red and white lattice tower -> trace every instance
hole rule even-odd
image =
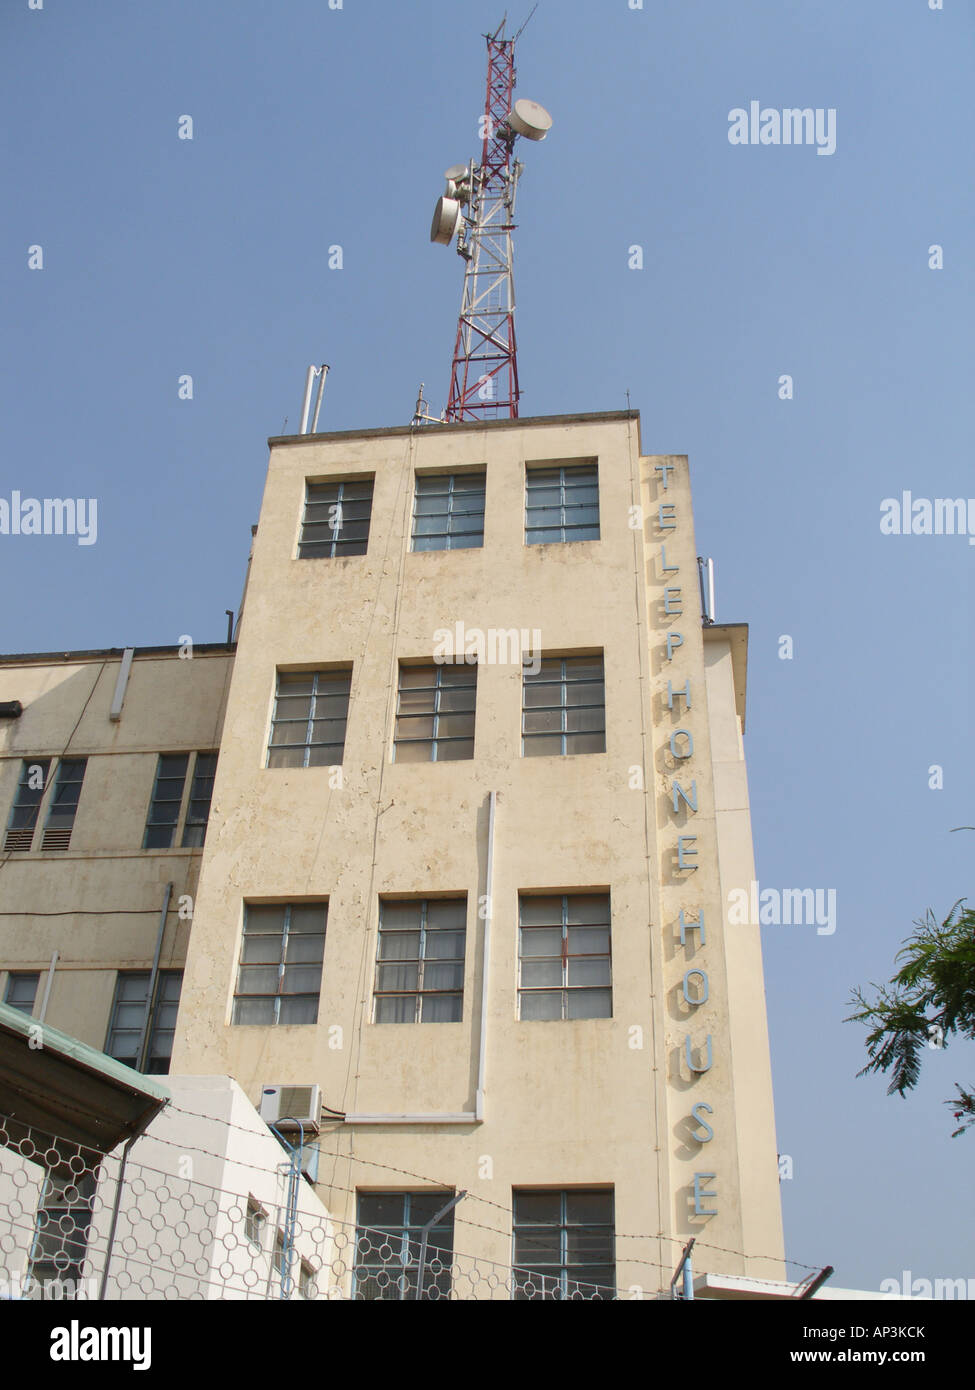
[[[514,316],[515,310],[512,237],[515,197],[522,166],[512,153],[519,134],[535,141],[544,139],[552,123],[546,111],[532,101],[513,101],[515,83],[514,38],[501,38],[502,24],[494,35],[486,36],[488,51],[487,85],[480,165],[454,165],[447,172],[447,192],[437,205],[430,239],[447,245],[457,231],[457,251],[466,260],[463,294],[452,364],[450,392],[444,419],[450,421],[518,417],[519,386]]]

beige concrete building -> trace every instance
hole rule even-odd
[[[146,1071],[168,1071],[178,989],[190,928],[189,902],[196,893],[209,800],[207,756],[218,750],[234,649],[208,646],[195,648],[144,648],[0,657],[0,807],[5,818],[0,862],[0,998],[84,1041]],[[143,1037],[146,994],[155,961],[161,975],[155,1033]]]
[[[126,682],[122,652],[8,659],[0,667],[0,700],[21,701],[23,713],[0,722],[0,802],[17,810],[30,761],[50,759],[31,846],[10,842],[0,884],[0,916],[0,989],[30,973],[43,1000],[49,959],[59,951],[47,1017],[87,1041],[162,1062],[150,1022],[119,998],[117,980],[130,971],[144,977],[160,1011],[156,946],[160,902],[172,882],[158,966],[185,970],[171,1060],[176,1073],[233,1076],[255,1105],[269,1084],[316,1088],[322,1108],[318,1194],[337,1222],[383,1231],[360,1259],[353,1295],[412,1296],[421,1228],[432,1220],[429,1249],[461,1255],[484,1273],[473,1296],[509,1296],[508,1268],[521,1295],[654,1297],[668,1287],[686,1241],[695,1236],[694,1273],[783,1280],[784,1265],[759,927],[726,924],[729,894],[755,881],[743,747],[746,628],[702,622],[687,459],[642,455],[636,412],[274,438],[237,648],[135,653]],[[59,759],[88,759],[69,848],[43,848]],[[219,751],[205,846],[199,828],[214,751]],[[424,1296],[450,1292],[449,1270],[424,1275]]]

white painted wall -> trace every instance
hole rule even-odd
[[[226,1076],[168,1077],[171,1101],[129,1151],[105,1291],[105,1299],[281,1299],[280,1278],[273,1269],[275,1232],[284,1231],[288,1186],[288,1157],[237,1084]],[[44,1170],[10,1149],[0,1150],[0,1278],[5,1296],[21,1297]],[[333,1234],[329,1214],[306,1179],[299,1180],[292,1297],[298,1299],[300,1260],[318,1275],[312,1297],[330,1297]],[[84,1273],[84,1296],[97,1298],[105,1265],[122,1156],[121,1146],[98,1165],[98,1180]],[[245,1224],[249,1196],[257,1201],[266,1215],[260,1246],[247,1239]]]

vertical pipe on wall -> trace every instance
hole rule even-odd
[[[59,951],[55,950],[52,955],[45,987],[40,1010],[37,1015],[38,1022],[43,1022],[45,1019],[51,991],[55,971],[59,958]]]
[[[137,1070],[144,1073],[149,1046],[161,952],[169,906],[173,889],[173,882],[166,883],[160,914],[154,957],[148,986],[146,1012],[139,1049]]]
[[[105,1299],[106,1289],[112,1257],[122,1195],[124,1188],[126,1165],[130,1150],[140,1134],[136,1133],[131,1135],[124,1145],[121,1155],[109,1231],[107,1236],[105,1260],[102,1272],[98,1297],[101,1302]]]
[[[488,838],[485,882],[486,895],[484,919],[482,953],[482,982],[480,1016],[480,1030],[477,1085],[475,1100],[475,1116],[477,1120],[483,1120],[490,967],[490,935],[493,916],[493,881],[495,824],[497,792],[491,791],[489,802]]]

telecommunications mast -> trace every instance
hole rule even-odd
[[[518,136],[535,141],[544,140],[553,122],[546,109],[529,100],[512,101],[515,84],[514,45],[522,30],[510,39],[503,38],[504,20],[493,35],[486,35],[488,54],[486,107],[481,123],[483,138],[480,164],[453,164],[446,172],[446,190],[435,208],[430,241],[448,246],[456,235],[456,249],[465,261],[463,296],[453,357],[449,398],[444,417],[445,422],[517,417],[519,393],[514,316],[515,306],[512,251],[513,218],[517,185],[523,166],[512,154]]]

